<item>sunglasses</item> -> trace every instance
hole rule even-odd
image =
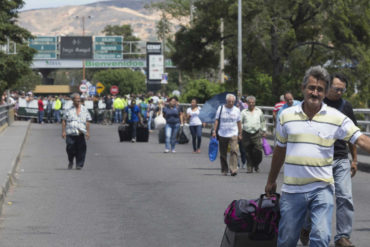
[[[338,92],[345,93],[346,92],[346,88],[340,88],[332,87],[332,89],[338,93]]]

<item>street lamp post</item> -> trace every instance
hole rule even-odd
[[[238,88],[237,97],[240,99],[242,95],[242,0],[238,0]]]
[[[81,16],[82,22],[82,36],[85,36],[85,18],[86,18],[85,16]],[[85,74],[86,76],[85,69],[85,60],[83,60],[83,80],[84,82],[86,78]],[[87,16],[88,19],[90,19],[93,17],[91,16]],[[79,16],[74,17],[77,19],[78,19],[81,17]]]

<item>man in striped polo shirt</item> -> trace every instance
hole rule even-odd
[[[358,145],[370,153],[370,138],[362,134],[350,119],[335,109],[327,106],[323,101],[324,97],[330,86],[330,77],[327,71],[321,66],[316,66],[308,69],[303,79],[302,88],[304,99],[302,103],[284,110],[279,117],[276,130],[277,145],[274,151],[270,171],[265,190],[268,195],[276,191],[276,179],[284,163],[284,181],[280,203],[281,219],[279,224],[278,247],[296,247],[307,211],[309,211],[312,222],[310,237],[310,246],[329,246],[331,235],[331,225],[332,221],[334,181],[332,172],[333,154],[333,144],[338,138]]]

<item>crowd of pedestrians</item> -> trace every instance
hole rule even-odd
[[[348,85],[348,81],[344,75],[336,73],[331,76],[322,66],[314,66],[306,71],[302,84],[303,101],[295,100],[291,91],[281,95],[280,100],[274,107],[273,118],[276,135],[276,142],[265,190],[268,196],[277,191],[276,181],[280,170],[284,166],[284,182],[281,189],[282,193],[280,204],[281,219],[279,225],[278,246],[290,247],[296,246],[299,239],[304,246],[329,246],[335,193],[336,205],[336,234],[334,238],[336,247],[347,247],[354,246],[350,240],[354,210],[352,195],[351,177],[355,176],[357,169],[357,153],[356,144],[370,153],[370,139],[360,132],[350,103],[342,98]],[[90,135],[89,121],[106,124],[118,123],[129,124],[134,142],[138,125],[147,124],[148,131],[152,131],[152,124],[156,116],[163,116],[166,121],[164,126],[165,140],[165,153],[176,153],[177,136],[181,127],[188,122],[192,140],[192,153],[201,153],[202,129],[204,125],[199,117],[200,108],[196,99],[192,99],[190,106],[184,111],[179,105],[177,97],[170,98],[157,95],[132,95],[125,97],[108,95],[103,97],[84,98],[74,93],[71,98],[64,96],[38,97],[38,122],[62,122],[62,137],[66,139],[66,149],[68,156],[68,169],[73,168],[73,159],[76,158],[76,170],[83,167],[86,154],[86,141]],[[252,95],[241,97],[238,102],[233,94],[226,94],[226,104],[218,106],[211,136],[219,140],[221,175],[237,176],[240,168],[247,168],[247,173],[259,172],[259,165],[263,158],[262,139],[267,133],[266,120],[262,110],[256,106],[256,97]],[[28,101],[36,99],[31,93],[14,96],[3,95],[2,102],[17,101],[17,97],[23,97]],[[92,117],[84,104],[85,99],[93,102]],[[63,106],[68,99],[73,101],[73,105],[62,113]],[[348,157],[347,144],[352,157],[351,161]],[[104,109],[100,106],[104,103]]]

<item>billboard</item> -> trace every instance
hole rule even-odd
[[[92,37],[90,36],[68,36],[64,37],[61,37],[60,48],[60,58],[63,59],[89,59],[93,58],[93,52]]]
[[[164,72],[164,62],[163,55],[156,55],[152,54],[154,55],[148,55],[148,78],[151,82],[152,80],[157,81],[161,81],[162,80],[162,76]]]

